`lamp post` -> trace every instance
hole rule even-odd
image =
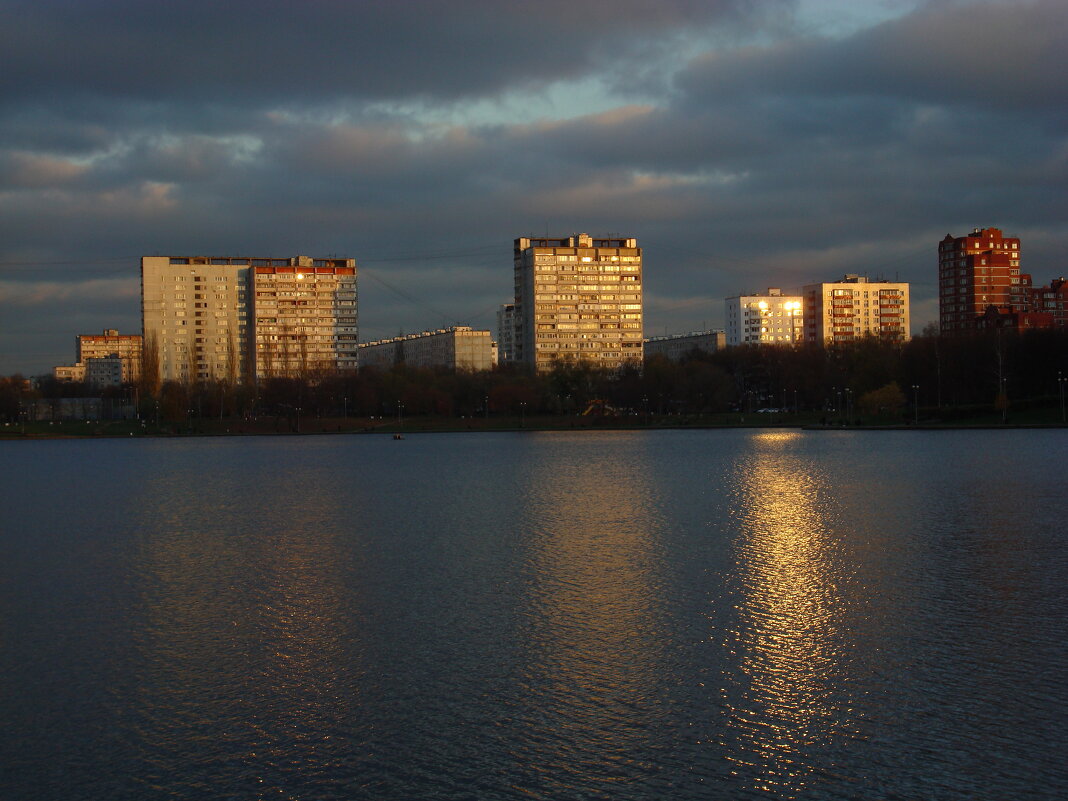
[[[1065,405],[1065,384],[1068,379],[1062,376],[1060,372],[1058,372],[1058,380],[1062,418],[1062,423],[1068,422],[1066,418]]]
[[[520,426],[521,428],[525,427],[525,409],[528,403],[524,402],[520,402],[521,416]]]
[[[846,398],[846,421],[848,425],[852,419],[852,400],[853,392],[851,388],[845,388]]]
[[[911,386],[914,392],[914,425],[918,425],[918,397],[919,385],[915,384]]]
[[[489,402],[488,395],[484,395],[484,416],[488,421],[489,411]]]
[[[403,422],[402,411],[403,413],[403,404],[399,401],[397,401],[397,421],[398,427],[402,426]]]

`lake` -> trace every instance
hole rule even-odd
[[[403,442],[376,435],[0,442],[0,799],[77,799],[1054,799],[1068,786],[1068,431],[852,431],[728,430],[410,435]]]

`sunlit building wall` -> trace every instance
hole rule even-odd
[[[162,380],[184,381],[213,380],[240,381],[270,375],[295,375],[305,368],[330,366],[342,369],[355,366],[356,340],[356,271],[353,259],[214,257],[143,257],[142,261],[142,321],[146,355],[156,353]],[[261,292],[257,306],[255,294]]]
[[[976,329],[977,320],[992,306],[998,314],[1007,315],[1029,311],[1031,307],[1031,276],[1020,271],[1020,240],[1015,237],[1005,237],[999,228],[975,228],[969,236],[957,237],[948,234],[939,244],[939,310],[940,330],[945,333]]]
[[[72,365],[62,365],[53,367],[53,377],[58,381],[68,383],[80,383],[86,381],[86,365],[80,362]]]
[[[783,295],[780,289],[772,287],[763,294],[741,295],[725,299],[726,345],[733,346],[748,344],[790,344],[802,341],[804,332],[801,295]]]
[[[330,371],[355,370],[358,352],[356,264],[354,259],[313,259],[301,256],[284,265],[253,265],[251,275],[253,284],[252,311],[255,338],[254,371],[257,379],[280,376],[299,377]]]
[[[451,370],[489,370],[495,365],[495,345],[488,330],[476,330],[464,325],[359,344],[359,357],[361,367],[387,368],[397,364],[421,368],[443,368]]]
[[[555,363],[581,361],[607,368],[617,368],[628,362],[641,363],[643,348],[642,287],[642,252],[634,238],[595,238],[583,233],[560,239],[520,237],[514,240],[515,315],[516,319],[515,360],[540,371],[550,370]]]
[[[644,357],[648,358],[655,355],[661,355],[673,361],[680,361],[693,351],[713,353],[724,348],[726,343],[726,335],[724,331],[714,330],[701,331],[647,338],[644,343]]]
[[[845,275],[841,281],[806,285],[804,289],[805,340],[826,343],[852,342],[869,335],[896,341],[907,341],[910,337],[909,283],[871,280],[863,276]]]
[[[138,334],[121,334],[115,329],[106,329],[97,335],[80,335],[76,337],[76,362],[86,363],[89,359],[99,359],[115,357],[119,360],[121,369],[118,383],[132,383],[140,379],[142,355],[142,336]]]

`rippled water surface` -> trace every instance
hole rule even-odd
[[[0,799],[17,799],[821,799],[1048,799],[1064,797],[1068,746],[1068,432],[658,432],[411,435],[401,443],[375,436],[0,443]]]

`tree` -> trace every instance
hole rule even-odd
[[[868,417],[898,417],[907,402],[904,393],[896,382],[891,382],[879,388],[868,392],[859,398],[858,405],[863,414]]]

